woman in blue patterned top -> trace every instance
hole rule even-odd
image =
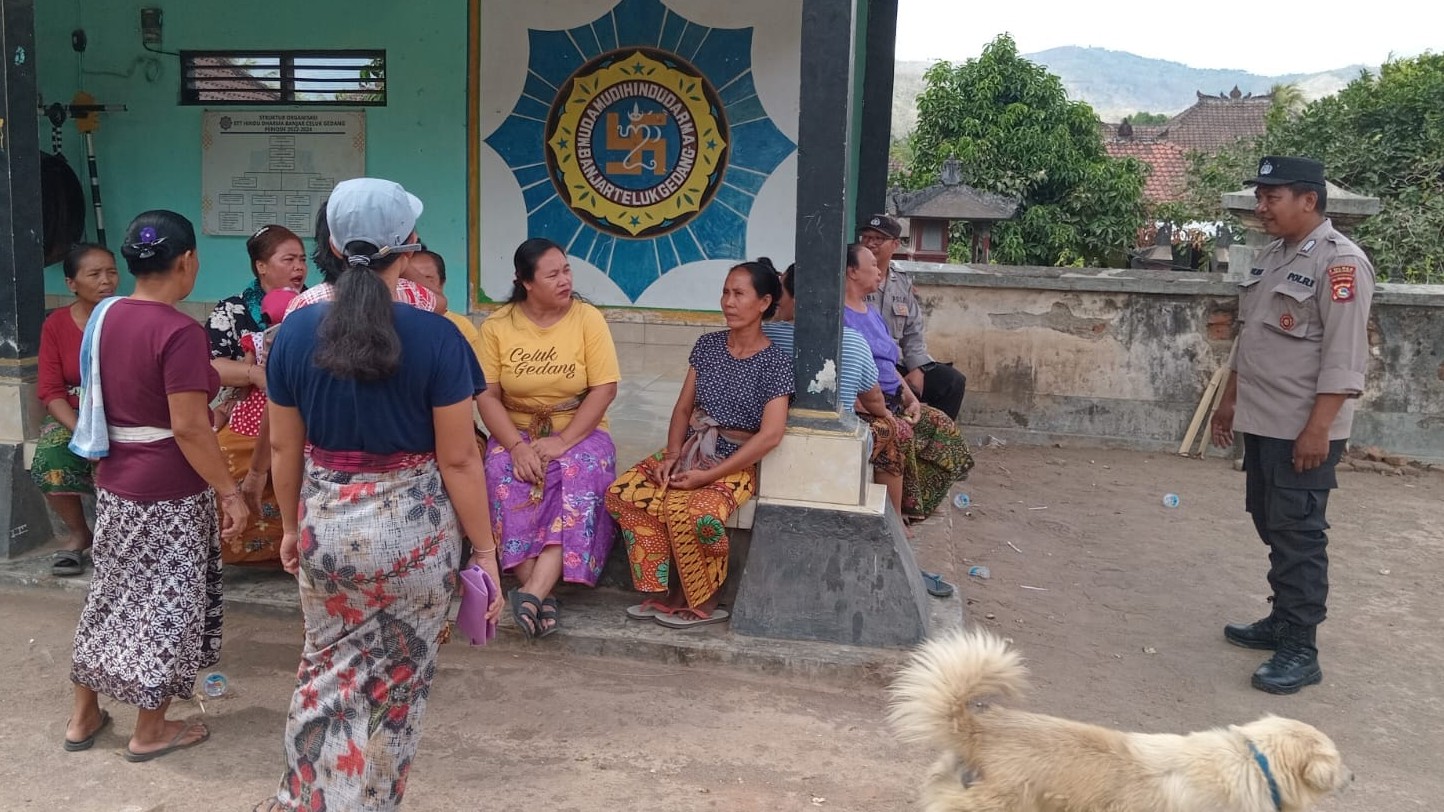
[[[684,628],[723,621],[729,614],[717,608],[718,595],[728,572],[729,542],[724,522],[754,494],[757,463],[781,441],[794,384],[791,356],[772,343],[761,329],[761,322],[774,314],[782,294],[778,273],[766,258],[732,267],[724,286],[720,307],[729,330],[702,335],[691,352],[689,370],[672,414],[666,448],[627,471],[609,489],[605,503],[621,528],[637,590],[656,594],[626,611],[635,619],[653,618],[665,627]]]

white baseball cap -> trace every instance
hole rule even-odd
[[[424,208],[422,202],[396,182],[375,178],[357,178],[337,183],[327,200],[326,215],[332,246],[340,255],[345,256],[345,246],[352,242],[363,241],[377,246],[378,252],[371,259],[393,253],[419,251],[424,247],[419,243],[407,243]]]

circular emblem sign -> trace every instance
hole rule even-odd
[[[728,133],[722,105],[713,86],[692,66],[672,54],[649,48],[629,48],[604,54],[579,68],[559,90],[548,117],[546,161],[554,186],[573,211],[597,229],[623,238],[651,238],[681,227],[703,211],[719,186],[728,158]]]

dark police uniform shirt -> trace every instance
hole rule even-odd
[[[1327,219],[1292,249],[1280,238],[1260,251],[1241,286],[1238,318],[1242,325],[1231,367],[1238,374],[1235,431],[1291,441],[1303,431],[1318,394],[1350,394],[1330,428],[1329,440],[1349,438],[1358,396],[1363,392],[1369,351],[1367,325],[1375,285],[1374,270],[1361,248],[1333,228]]]

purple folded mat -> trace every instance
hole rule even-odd
[[[456,629],[468,637],[474,646],[484,645],[496,636],[497,620],[486,620],[486,612],[495,595],[499,594],[499,587],[488,573],[478,565],[473,565],[459,573],[464,585],[462,598],[455,625]]]

